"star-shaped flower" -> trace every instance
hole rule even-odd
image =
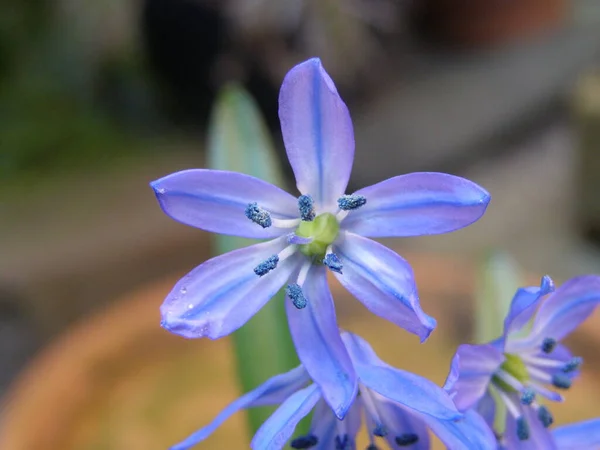
[[[562,396],[553,389],[568,389],[578,374],[582,359],[574,356],[560,341],[571,332],[591,314],[600,302],[600,276],[583,276],[571,279],[554,292],[554,286],[550,277],[544,276],[539,287],[520,288],[513,299],[509,313],[505,320],[503,336],[489,344],[460,346],[452,362],[452,366],[445,387],[453,397],[459,410],[464,411],[474,408],[492,425],[496,414],[495,402],[491,391],[507,406],[506,429],[502,438],[505,448],[523,450],[564,448],[556,446],[555,439],[547,429],[553,422],[553,417],[548,408],[537,401],[539,397],[554,401],[562,401]],[[533,318],[531,329],[527,326]]]
[[[326,280],[326,268],[372,312],[393,322],[425,340],[435,327],[435,320],[421,310],[411,267],[402,257],[368,237],[400,237],[444,233],[467,226],[481,217],[490,199],[486,191],[468,180],[443,173],[416,173],[395,177],[348,195],[346,191],[354,156],[354,138],[350,115],[335,86],[318,59],[311,59],[293,68],[284,79],[279,96],[279,113],[285,146],[301,196],[295,197],[268,183],[241,173],[202,169],[177,172],[151,183],[162,209],[175,220],[207,231],[250,238],[271,240],[216,257],[197,267],[177,283],[161,307],[162,326],[172,332],[189,338],[208,337],[214,339],[228,335],[246,323],[282,286],[287,285],[287,311],[291,332],[300,359],[315,382],[322,386],[324,397],[341,418],[347,411],[357,388],[356,377],[338,332],[332,300]]]
[[[459,414],[450,397],[444,390],[425,378],[392,367],[380,360],[367,342],[354,334],[345,332],[341,336],[359,376],[359,392],[344,420],[338,419],[323,399],[322,393],[317,384],[312,384],[306,370],[301,366],[287,373],[273,377],[262,385],[241,397],[225,408],[210,424],[194,433],[170,450],[187,450],[205,439],[232,414],[243,408],[270,405],[281,405],[257,432],[250,446],[256,450],[279,450],[287,443],[299,421],[315,409],[309,434],[295,439],[291,443],[292,449],[333,450],[356,450],[355,440],[364,416],[370,440],[369,450],[378,450],[378,439],[384,440],[393,448],[404,448],[416,450],[426,450],[430,448],[428,428],[451,450],[487,450],[495,447],[495,437],[483,419],[476,413]]]

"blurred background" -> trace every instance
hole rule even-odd
[[[160,211],[147,182],[177,170],[203,166],[206,127],[215,93],[227,82],[238,81],[254,96],[273,135],[284,171],[291,176],[282,144],[277,115],[277,95],[282,78],[292,66],[309,57],[320,56],[350,109],[355,127],[357,151],[350,191],[397,174],[415,171],[443,171],[467,177],[488,189],[493,199],[486,215],[477,224],[453,234],[385,242],[404,254],[415,267],[425,311],[447,317],[429,344],[414,350],[417,340],[369,316],[336,287],[341,325],[363,332],[386,359],[442,382],[456,344],[469,338],[477,261],[492,247],[510,252],[534,284],[544,272],[561,281],[580,273],[600,273],[600,26],[600,4],[595,0],[93,0],[23,0],[0,3],[0,396],[4,398],[0,426],[0,447],[4,450],[162,449],[204,423],[237,394],[228,342],[186,342],[159,329],[158,306],[174,281],[210,255],[209,235],[170,220]],[[598,386],[599,362],[587,365],[586,381],[562,414],[567,421],[598,415]],[[592,357],[598,353],[600,317],[597,313],[572,340],[576,353]],[[203,448],[244,448],[243,420],[235,420]]]

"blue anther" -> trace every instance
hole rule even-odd
[[[557,344],[556,340],[552,338],[545,338],[542,343],[541,348],[544,353],[549,354],[553,351]]]
[[[384,425],[382,424],[377,424],[373,431],[373,435],[379,437],[383,437],[387,436],[388,432],[388,431]]]
[[[311,196],[307,195],[301,195],[298,199],[298,206],[300,213],[301,219],[304,221],[312,221],[316,218],[316,214],[314,206],[314,202]]]
[[[548,428],[554,421],[553,417],[549,410],[544,406],[540,406],[537,411],[537,414],[538,418],[541,422],[545,428]]]
[[[562,370],[564,373],[568,373],[573,372],[579,369],[583,362],[583,358],[579,357],[573,357],[570,361],[566,363]]]
[[[533,402],[535,398],[535,393],[532,389],[528,388],[523,391],[521,396],[520,401],[523,405],[531,405]]]
[[[556,387],[562,389],[568,389],[570,388],[572,384],[572,380],[566,375],[562,374],[556,374],[552,376],[552,384]]]
[[[286,291],[287,296],[291,299],[294,306],[298,309],[302,309],[306,307],[307,301],[302,291],[301,287],[297,284],[291,284],[287,286]]]
[[[335,441],[335,450],[350,450],[353,446],[352,441],[349,435],[345,434],[342,436],[336,436]]]
[[[338,200],[338,205],[341,210],[349,211],[357,209],[365,205],[367,201],[365,197],[360,195],[342,195]]]
[[[256,202],[247,204],[245,211],[246,217],[259,225],[264,228],[269,228],[272,224],[271,215],[266,211],[258,206]]]
[[[332,253],[328,253],[323,260],[323,264],[327,266],[331,271],[336,272],[342,274],[342,271],[343,265],[339,258],[338,258],[336,254]]]
[[[419,438],[417,434],[413,433],[405,433],[395,437],[395,441],[398,446],[407,446],[412,445],[418,442]]]
[[[522,441],[527,440],[529,439],[530,433],[529,425],[525,419],[524,417],[519,417],[516,422],[516,432],[518,439]]]
[[[254,273],[261,277],[265,275],[272,270],[276,268],[279,261],[279,255],[273,255],[262,262],[254,268]]]
[[[313,435],[309,435],[305,436],[301,436],[291,441],[290,446],[295,449],[308,449],[317,445],[318,444],[318,440],[317,436]]]
[[[372,444],[370,444],[367,448],[366,446],[366,450],[380,450],[376,445]]]

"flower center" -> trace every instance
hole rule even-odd
[[[526,365],[519,356],[512,354],[505,354],[506,361],[501,365],[500,369],[507,373],[523,384],[530,380]],[[516,392],[515,389],[498,376],[494,375],[493,382],[499,387],[506,392]]]
[[[301,252],[319,263],[324,259],[328,246],[332,244],[338,236],[340,227],[338,221],[334,215],[330,213],[325,213],[318,215],[313,221],[302,221],[294,233],[298,236],[313,239],[310,243],[299,246]]]

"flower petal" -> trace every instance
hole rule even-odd
[[[356,397],[358,380],[351,361],[340,335],[337,323],[333,299],[327,283],[325,266],[312,266],[303,287],[304,294],[307,299],[307,307],[300,309],[296,308],[291,301],[286,301],[286,308],[290,330],[300,360],[316,384],[320,386],[322,394],[335,413],[340,419],[344,417]]]
[[[418,440],[407,447],[411,450],[430,450],[430,438],[425,423],[421,418],[420,415],[414,414],[414,411],[408,411],[398,404],[387,400],[381,396],[375,393],[375,398],[377,401],[377,410],[384,425],[387,430],[385,439],[393,450],[399,447],[395,439],[403,435],[413,434],[417,436]]]
[[[181,279],[174,287],[161,306],[162,326],[169,331],[188,338],[208,337],[216,339],[229,334],[243,325],[275,294],[288,279],[302,258],[299,254],[290,257],[279,263],[278,267],[262,277],[257,276],[252,269],[270,256],[279,253],[287,244],[284,236],[275,240],[239,249],[211,259],[202,264]]]
[[[462,419],[454,420],[441,420],[425,415],[420,415],[437,437],[449,448],[456,450],[487,450],[496,448],[497,441],[494,434],[483,418],[473,410],[467,411]]]
[[[185,450],[208,438],[221,424],[237,411],[250,407],[278,404],[282,402],[308,382],[309,380],[305,370],[300,366],[286,373],[273,377],[258,387],[239,398],[226,407],[210,424],[193,433],[189,437],[177,444],[171,447],[171,450]]]
[[[537,417],[534,408],[527,407],[521,408],[523,415],[529,427],[529,438],[526,440],[519,440],[517,436],[517,432],[516,419],[508,413],[507,418],[505,435],[506,441],[506,448],[512,450],[557,450],[556,444],[549,430],[545,428]]]
[[[182,223],[212,232],[257,239],[265,239],[281,236],[290,230],[273,227],[263,228],[246,217],[245,210],[249,203],[256,203],[277,219],[297,219],[299,215],[296,198],[271,184],[248,175],[234,172],[204,169],[192,169],[174,173],[152,182],[151,185],[162,209],[170,217]]]
[[[489,193],[473,182],[456,176],[440,173],[423,172],[397,176],[357,191],[355,195],[363,196],[368,200],[365,205],[349,214],[342,224],[345,229],[367,237],[403,237],[447,233],[467,226],[479,219],[484,213],[490,200]]]
[[[370,311],[419,336],[422,341],[426,340],[436,325],[435,319],[425,314],[420,305],[412,269],[407,261],[388,248],[372,240],[351,233],[345,232],[336,243],[334,251],[343,262],[343,274],[334,273],[342,285],[363,303]]]
[[[320,391],[317,385],[313,384],[295,393],[282,403],[280,407],[264,422],[255,435],[251,442],[251,448],[255,450],[281,450],[292,435],[296,426],[300,420],[310,413],[310,412],[321,397]]]
[[[535,318],[531,334],[539,341],[549,337],[560,340],[571,332],[591,314],[600,302],[600,277],[589,275],[574,278],[565,283],[552,294],[541,306]]]
[[[540,299],[554,290],[554,284],[551,278],[546,275],[542,279],[539,287],[527,287],[518,289],[512,300],[509,312],[504,322],[504,335],[505,339],[511,332],[517,332],[526,324],[527,324],[537,309]]]
[[[317,445],[310,450],[329,450],[335,446],[335,438],[338,434],[338,430],[337,426],[339,422],[329,406],[324,400],[320,400],[316,405],[312,419],[310,433],[318,438]]]
[[[480,399],[477,405],[476,412],[485,420],[489,427],[493,427],[495,421],[496,413],[496,403],[489,391],[486,391],[485,395]]]
[[[337,208],[337,200],[345,191],[352,167],[354,155],[354,136],[352,122],[347,108],[339,95],[333,82],[324,69],[319,59],[313,58],[296,66],[289,71],[282,83],[279,98],[279,114],[284,142],[289,160],[295,175],[298,189],[303,194],[311,194],[318,206],[334,213]]]
[[[491,344],[477,345],[471,345],[465,344],[459,346],[455,355],[452,361],[450,374],[445,384],[444,389],[450,393],[457,407],[461,411],[465,411],[476,406],[477,402],[485,395],[488,385],[491,380],[493,374],[503,362],[505,358],[501,352]]]
[[[556,428],[552,433],[555,440],[558,450],[596,450],[600,449],[600,418],[590,420]]]

